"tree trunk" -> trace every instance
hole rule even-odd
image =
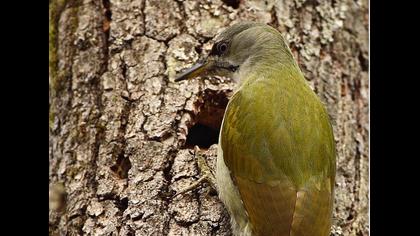
[[[233,84],[229,79],[211,78],[174,83],[174,75],[197,60],[200,54],[208,52],[214,35],[225,27],[240,21],[249,20],[268,23],[280,30],[289,44],[311,86],[325,103],[332,118],[337,146],[337,170],[333,235],[368,235],[368,0],[281,0],[277,1],[239,0],[208,1],[180,0],[84,0],[51,0],[50,4],[49,117],[49,176],[50,196],[49,235],[231,235],[228,214],[214,191],[206,184],[192,191],[173,197],[176,192],[192,183],[201,176],[193,151],[193,146],[198,145],[204,153],[210,166],[215,164],[218,132],[225,107],[232,91]]]

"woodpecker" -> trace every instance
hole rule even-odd
[[[220,130],[215,178],[219,197],[226,207],[231,217],[233,235],[284,236],[328,236],[330,232],[333,206],[336,165],[336,152],[332,127],[325,107],[309,86],[283,37],[276,29],[264,24],[252,22],[242,22],[228,28],[215,38],[215,42],[209,54],[177,77],[175,82],[196,77],[218,75],[232,78],[236,82],[236,87],[226,109]]]

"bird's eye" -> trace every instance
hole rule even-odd
[[[220,56],[226,52],[228,48],[228,43],[226,42],[218,42],[214,44],[211,50],[209,55],[213,55]]]
[[[222,42],[218,44],[217,47],[219,54],[223,54],[227,49],[227,44],[224,42]]]

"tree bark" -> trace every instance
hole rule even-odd
[[[333,122],[338,155],[334,215],[332,235],[368,235],[368,59],[368,0],[281,0],[277,1],[239,0],[208,1],[178,0],[51,0],[50,4],[49,115],[49,176],[50,196],[49,229],[50,235],[231,235],[229,217],[223,205],[207,184],[174,198],[176,192],[201,177],[193,151],[195,144],[200,147],[210,166],[214,166],[216,156],[218,131],[223,113],[234,86],[230,79],[212,78],[173,83],[174,75],[197,60],[200,54],[210,51],[212,37],[226,27],[240,21],[251,20],[270,24],[283,33],[311,86],[326,105]]]

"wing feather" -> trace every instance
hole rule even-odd
[[[229,103],[224,119],[221,136],[224,162],[229,169],[233,180],[237,186],[250,220],[252,229],[255,235],[271,235],[290,236],[305,235],[320,236],[329,235],[332,204],[332,189],[334,185],[335,165],[335,150],[331,127],[326,111],[314,93],[308,88],[303,89],[295,85],[296,81],[284,79],[280,84],[277,80],[267,80],[244,87],[235,94]]]

